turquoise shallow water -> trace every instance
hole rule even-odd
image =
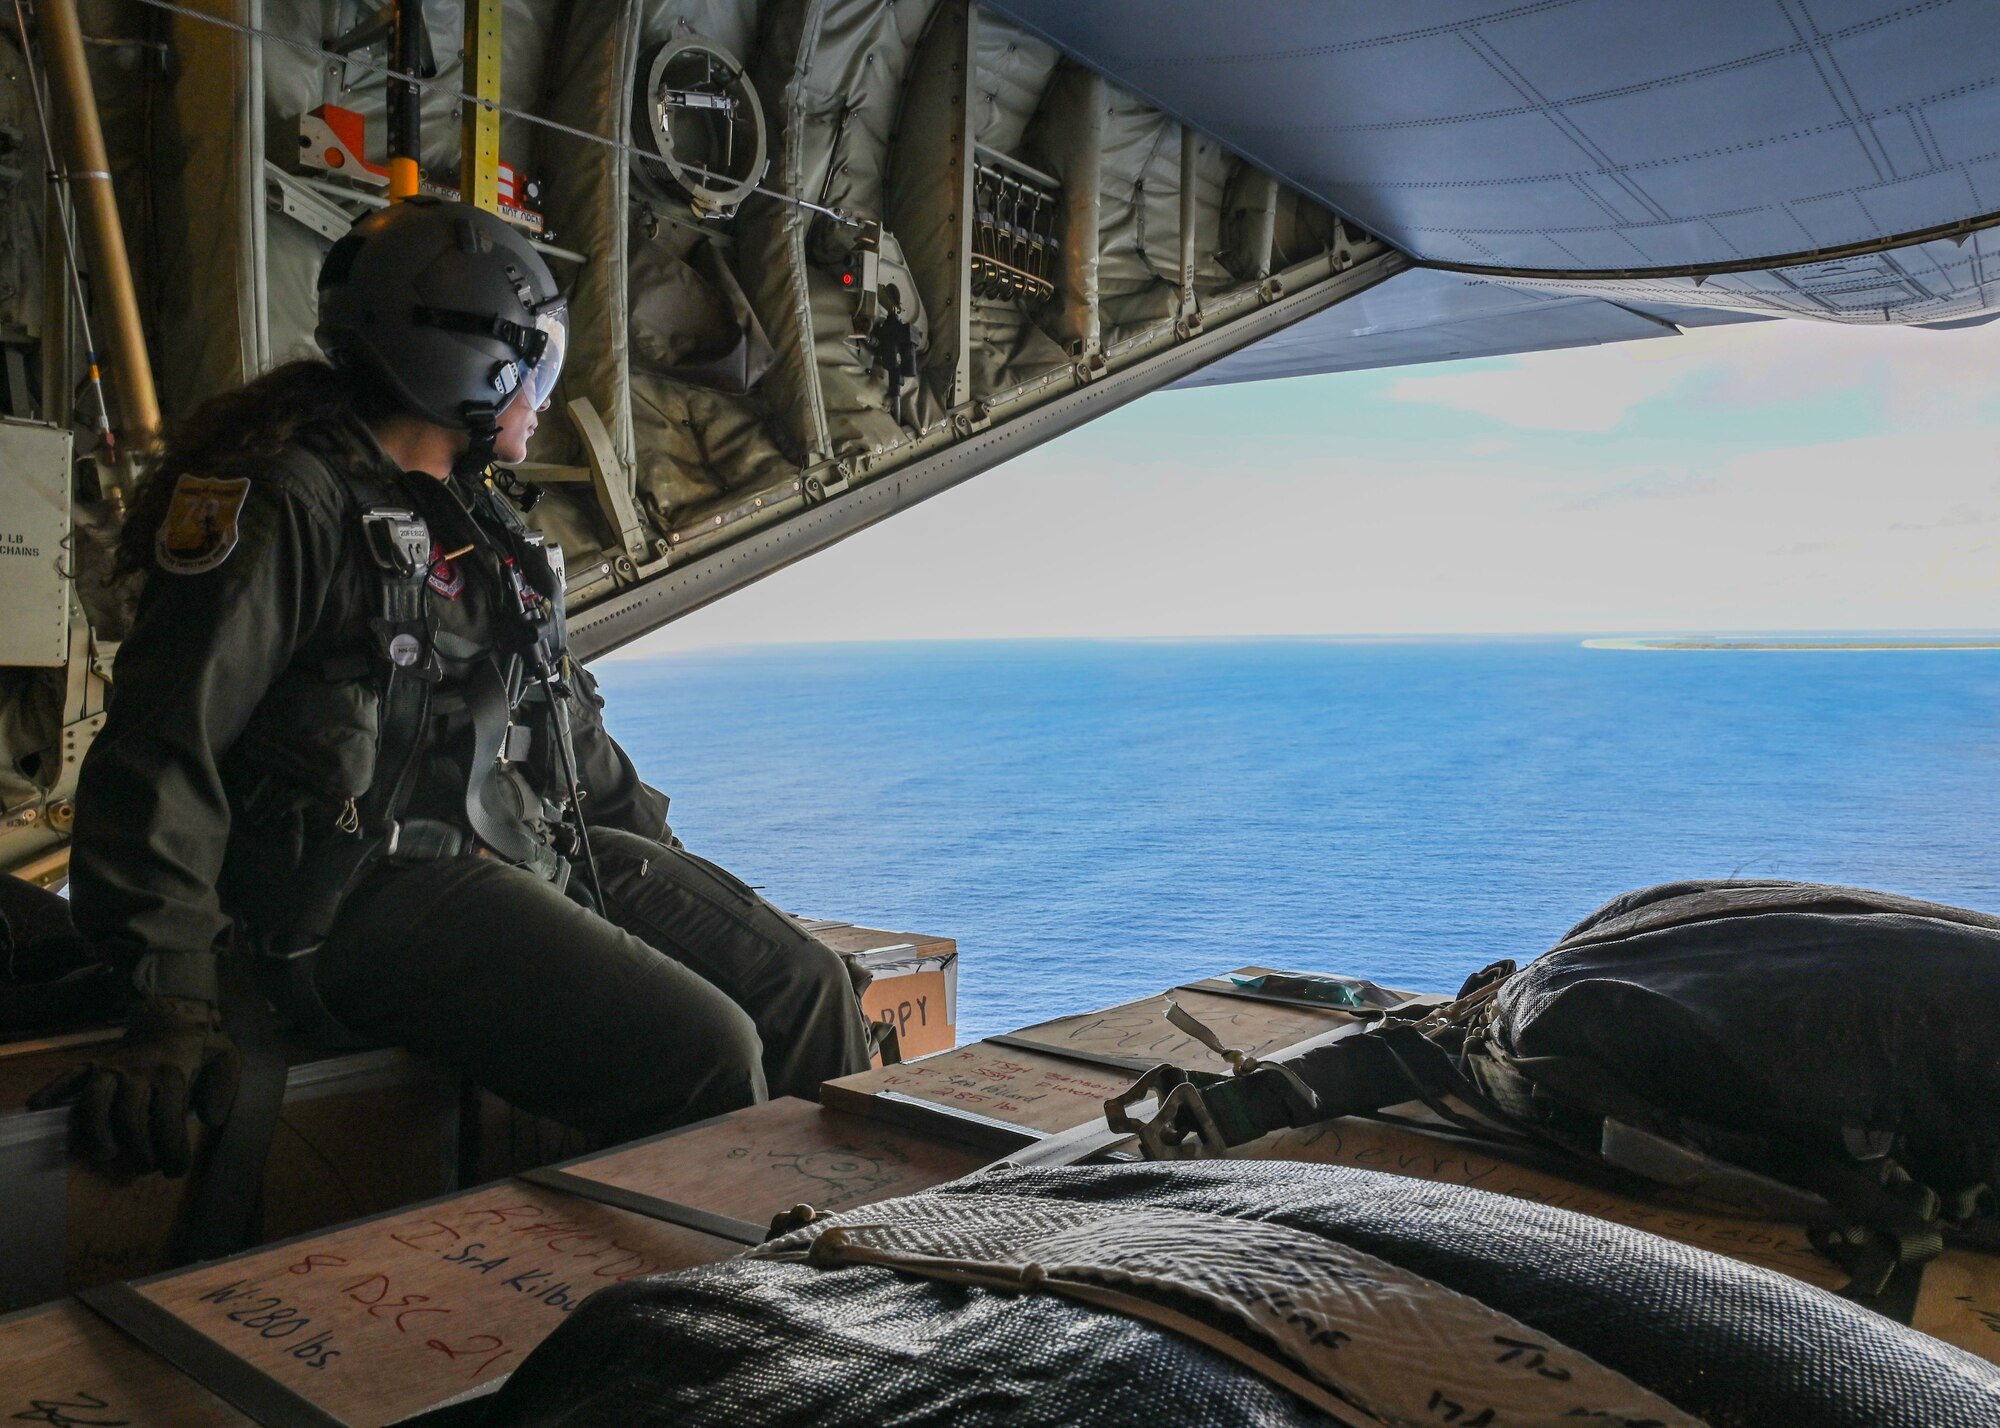
[[[1486,960],[1535,955],[1596,904],[1625,889],[1677,877],[1754,874],[1857,883],[2000,911],[2000,651],[1672,652],[1588,649],[1574,639],[1440,642],[974,642],[758,648],[599,664],[611,727],[650,780],[674,795],[674,826],[685,840],[797,912],[958,937],[963,955],[959,1031],[965,1039],[1116,1000],[1247,962],[1358,973],[1421,990],[1449,990]]]

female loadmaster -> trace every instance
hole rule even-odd
[[[144,582],[135,624],[118,653],[109,716],[81,771],[71,869],[78,929],[131,978],[139,1003],[125,1038],[50,1095],[79,1095],[79,1129],[99,1155],[179,1173],[189,1163],[188,1110],[214,1122],[227,1112],[238,1057],[217,1015],[219,957],[229,948],[292,1013],[445,1060],[515,1104],[609,1138],[625,1138],[783,1094],[814,1096],[821,1080],[865,1067],[868,1036],[847,970],[835,954],[725,871],[683,850],[666,825],[666,804],[602,727],[593,681],[562,649],[561,564],[492,479],[491,464],[520,462],[559,372],[568,331],[565,305],[542,258],[503,220],[465,205],[413,198],[365,218],[330,251],[320,277],[318,342],[329,360],[294,362],[209,402],[182,423],[131,509],[120,563]]]

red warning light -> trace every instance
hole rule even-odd
[[[841,279],[844,286],[852,286],[855,280],[854,275],[850,272],[842,272]]]

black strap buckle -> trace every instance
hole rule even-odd
[[[526,366],[533,366],[545,355],[549,342],[549,334],[539,326],[521,324],[496,314],[481,314],[460,310],[417,306],[412,311],[412,319],[417,325],[466,334],[493,337],[511,348]]]

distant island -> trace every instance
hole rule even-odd
[[[1931,639],[1834,639],[1824,640],[1660,638],[1614,637],[1583,640],[1585,648],[1615,649],[1725,651],[1871,651],[1894,650],[2000,650],[2000,639],[1951,640]]]

